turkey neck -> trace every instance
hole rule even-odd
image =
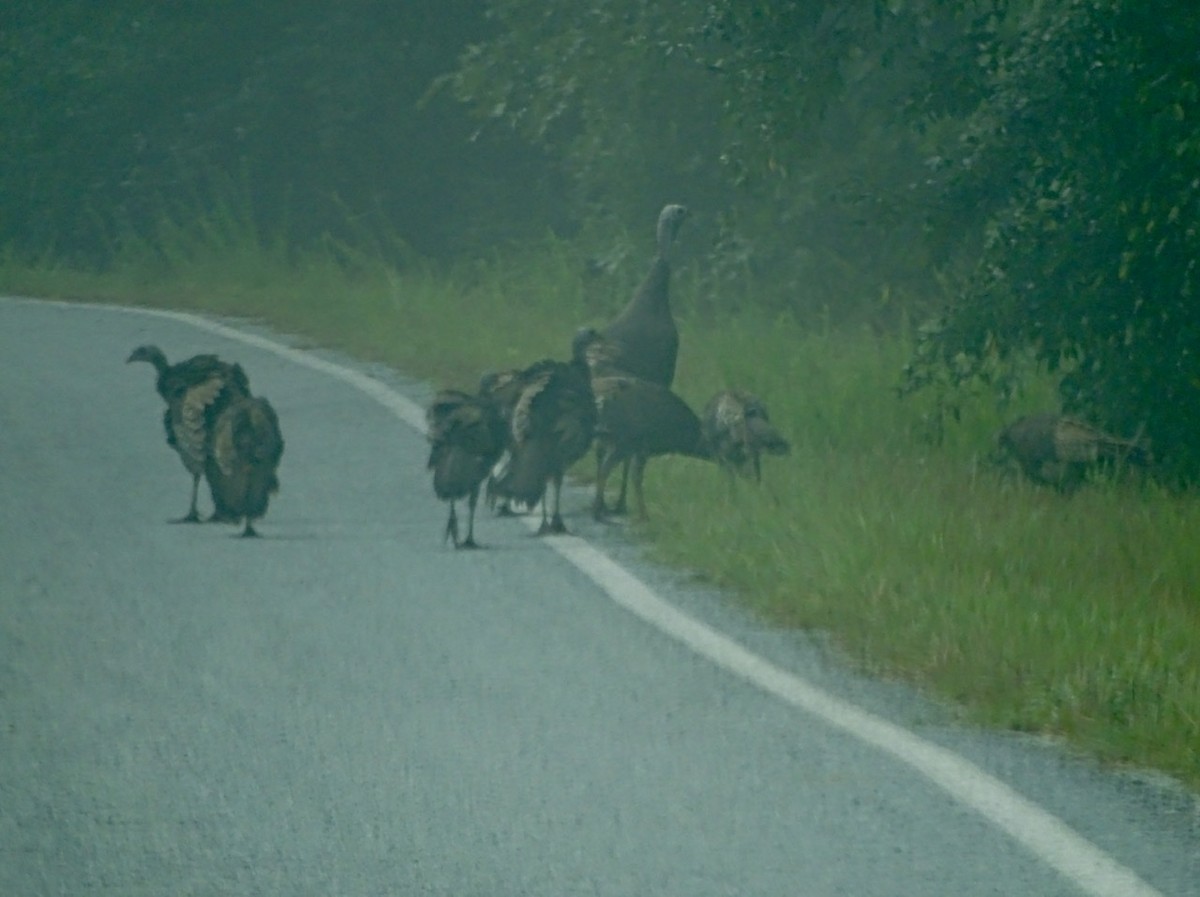
[[[654,319],[668,324],[673,327],[674,323],[670,308],[669,285],[671,271],[669,257],[674,239],[674,232],[666,223],[660,221],[657,237],[657,251],[650,267],[636,291],[626,311],[618,320],[632,318]]]
[[[628,314],[672,320],[669,294],[670,266],[666,257],[661,252],[654,260],[649,270],[636,291],[628,310]]]
[[[669,286],[670,268],[668,262],[660,256],[656,258],[652,266],[623,312],[606,329],[606,334],[639,345],[645,333],[677,333],[669,302]]]
[[[169,399],[167,388],[167,379],[169,372],[169,365],[165,356],[161,351],[151,351],[142,357],[141,360],[151,363],[156,371],[156,388],[159,394],[165,399]]]

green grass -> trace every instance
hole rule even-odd
[[[697,460],[657,460],[648,469],[646,486],[652,521],[641,529],[658,557],[726,587],[777,625],[825,629],[863,668],[912,681],[958,703],[966,717],[995,726],[1056,734],[1103,759],[1159,768],[1200,789],[1200,502],[1137,483],[1098,483],[1068,499],[1001,476],[981,460],[1001,419],[991,402],[970,402],[936,448],[923,438],[933,406],[926,396],[897,399],[895,388],[907,349],[903,339],[858,331],[817,332],[749,308],[735,317],[708,321],[687,312],[699,302],[681,277],[674,301],[684,320],[677,389],[696,407],[722,385],[758,392],[794,448],[789,458],[767,458],[764,489],[739,481],[733,493],[718,469]],[[166,228],[153,243],[127,239],[118,265],[100,274],[8,257],[0,260],[0,282],[8,292],[185,308],[258,319],[322,345],[337,347],[445,385],[471,386],[483,370],[515,366],[548,355],[563,356],[576,326],[602,321],[621,304],[627,287],[614,288],[607,305],[584,296],[577,252],[554,240],[441,273],[413,259],[399,268],[335,245],[298,259],[230,215],[186,228]],[[1050,393],[1044,383],[1025,403],[1046,405]]]

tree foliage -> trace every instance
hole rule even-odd
[[[988,93],[957,135],[957,156],[948,160],[947,194],[986,209],[983,246],[956,299],[938,326],[930,331],[910,374],[917,384],[950,372],[953,383],[975,378],[1004,381],[1019,354],[1028,350],[1049,369],[1060,372],[1064,407],[1087,413],[1116,430],[1149,434],[1162,468],[1185,480],[1200,473],[1200,307],[1195,296],[1200,188],[1200,15],[1171,4],[1073,0],[1023,9],[1014,33],[989,45]]]
[[[506,123],[564,157],[577,213],[590,219],[649,220],[663,200],[685,201],[703,213],[696,217],[715,303],[769,302],[803,315],[815,312],[843,317],[865,310],[879,313],[879,299],[897,295],[916,303],[937,287],[923,234],[936,195],[927,190],[926,135],[912,125],[911,105],[928,103],[930,68],[960,72],[973,52],[971,31],[989,4],[794,2],[790,0],[755,2],[688,0],[666,6],[641,0],[609,0],[573,6],[520,0],[494,0],[490,7],[497,36],[467,51],[452,82],[456,93],[486,121]]]
[[[152,229],[165,213],[189,214],[214,202],[221,191],[236,190],[264,230],[302,242],[331,231],[344,238],[394,232],[422,252],[445,254],[511,236],[540,233],[546,221],[561,221],[554,170],[542,155],[508,134],[471,142],[473,124],[460,108],[443,96],[422,103],[432,81],[450,68],[465,42],[486,35],[488,26],[477,4],[466,0],[377,0],[178,4],[123,0],[97,4],[81,0],[6,0],[0,15],[0,150],[7,162],[0,172],[0,243],[102,262],[121,228]]]

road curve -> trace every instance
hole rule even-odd
[[[681,895],[1200,895],[1200,813],[1188,795],[1141,779],[1105,774],[1052,748],[948,727],[916,698],[852,678],[777,633],[766,633],[691,589],[662,599],[583,540],[536,541],[519,521],[481,519],[478,535],[492,550],[458,554],[439,544],[445,509],[431,496],[415,405],[379,378],[214,325],[139,311],[0,299],[0,895]],[[121,362],[141,342],[157,342],[173,360],[208,350],[245,365],[255,391],[272,399],[287,441],[279,494],[260,528],[263,540],[236,540],[230,527],[166,525],[187,508],[188,476],[164,441],[151,369]],[[637,575],[672,589],[669,577],[648,567]],[[735,641],[697,620],[716,616]],[[401,384],[419,402],[421,386]]]

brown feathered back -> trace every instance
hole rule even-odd
[[[284,442],[275,411],[265,398],[245,396],[235,399],[218,416],[213,429],[212,444],[206,470],[218,519],[234,522],[245,519],[244,535],[256,535],[251,522],[264,516],[268,507],[270,495],[279,490],[277,468],[284,450]]]
[[[1089,468],[1105,461],[1146,465],[1152,461],[1148,446],[1141,439],[1126,439],[1114,436],[1080,419],[1053,412],[1041,412],[1021,418],[1001,430],[996,441],[1002,454],[1015,459],[1023,472],[1033,482],[1054,487],[1062,491],[1071,491],[1081,484]]]
[[[596,377],[592,383],[597,405],[597,470],[592,514],[599,520],[610,512],[605,495],[608,476],[617,464],[627,464],[631,470],[636,513],[644,520],[647,515],[643,482],[646,465],[653,458],[670,453],[707,459],[711,453],[702,437],[700,420],[687,404],[666,386],[626,375]]]
[[[156,370],[156,390],[168,404],[180,400],[187,391],[214,378],[227,382],[235,394],[248,395],[250,391],[248,379],[240,365],[221,361],[218,356],[211,354],[198,354],[173,365],[169,364],[164,352],[157,345],[143,345],[134,349],[127,359],[127,363],[141,361],[150,363]]]
[[[593,438],[596,418],[594,398],[586,365],[581,363],[542,362],[526,380],[513,411],[510,428],[512,457],[507,470],[497,481],[495,488],[498,495],[531,505],[541,500],[549,480],[562,474],[588,451]]]
[[[667,454],[677,454],[696,457],[708,457],[710,453],[702,439],[700,420],[684,400],[664,386],[629,376],[618,375],[594,378],[592,384],[597,406],[596,440],[604,454],[618,461],[635,456],[646,458]]]
[[[195,474],[203,474],[211,447],[215,423],[221,412],[232,402],[247,395],[239,391],[227,380],[219,376],[214,376],[181,392],[168,408],[168,441],[178,451],[186,469]]]
[[[428,437],[431,446],[427,466],[433,473],[435,495],[441,500],[453,500],[465,498],[478,488],[505,448],[507,437],[505,422],[498,405],[486,397],[473,395],[457,390],[441,390],[427,409]]]

